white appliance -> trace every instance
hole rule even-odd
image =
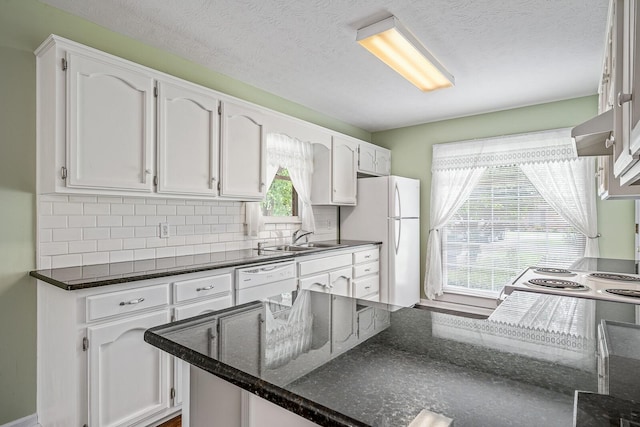
[[[348,240],[382,241],[380,263],[380,302],[401,306],[411,306],[418,303],[420,299],[420,184],[419,180],[395,176],[386,176],[382,177],[360,178],[357,184],[357,207],[340,207],[340,238]]]
[[[297,290],[296,265],[294,261],[276,263],[254,266],[238,269],[236,271],[235,298],[235,304],[241,304],[257,300],[263,300],[270,297],[274,297],[280,294]]]
[[[510,284],[505,286],[504,293],[508,295],[515,290],[553,294],[630,303],[640,304],[640,275],[634,274],[624,274],[599,271],[595,272],[552,268],[529,267]]]

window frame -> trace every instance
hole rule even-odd
[[[292,215],[288,216],[271,216],[263,215],[264,223],[276,223],[274,224],[283,223],[301,223],[302,220],[299,214],[301,207],[298,194],[294,187],[292,183]],[[290,177],[290,176],[281,175],[279,174],[281,170],[287,168],[280,167],[273,179],[272,186],[276,179],[292,182]],[[267,189],[268,194],[269,189]]]

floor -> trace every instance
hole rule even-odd
[[[181,427],[181,416],[177,416],[177,417],[167,421],[159,426],[157,427]]]

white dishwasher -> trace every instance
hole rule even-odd
[[[257,300],[261,301],[280,294],[294,291],[297,289],[296,266],[295,261],[285,261],[236,269],[235,294],[235,304],[241,304]]]

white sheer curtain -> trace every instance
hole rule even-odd
[[[315,231],[315,222],[310,198],[313,169],[313,149],[311,143],[302,141],[284,134],[269,133],[267,137],[267,169],[266,188],[269,189],[279,168],[286,168],[289,172],[291,180],[301,203],[301,228],[307,231]],[[257,237],[259,231],[263,229],[264,219],[262,215],[261,202],[247,202],[245,206],[246,213],[247,235]]]
[[[427,245],[426,270],[424,289],[427,298],[431,299],[443,293],[443,283],[442,240],[439,230],[464,203],[479,181],[486,168],[511,165],[532,166],[527,170],[540,172],[538,182],[545,181],[547,186],[552,187],[549,171],[553,170],[562,182],[552,193],[556,205],[562,205],[565,212],[580,206],[580,213],[574,214],[569,222],[590,238],[585,254],[597,254],[597,220],[595,206],[595,182],[592,162],[576,162],[577,154],[575,146],[570,136],[570,129],[558,129],[547,131],[433,145],[430,221],[430,227]],[[568,196],[564,194],[569,190],[576,193]],[[546,187],[541,193],[547,193]],[[582,185],[578,182],[591,183]]]
[[[467,199],[481,177],[486,167],[473,169],[460,169],[433,171],[431,186],[430,213],[430,228],[428,237],[426,261],[427,271],[425,278],[424,288],[427,298],[432,299],[443,293],[442,239],[439,231]]]
[[[587,157],[569,161],[526,164],[519,165],[521,169],[542,196],[559,215],[587,237],[584,257],[599,257],[599,250],[597,224],[596,197],[595,168],[595,158]]]

